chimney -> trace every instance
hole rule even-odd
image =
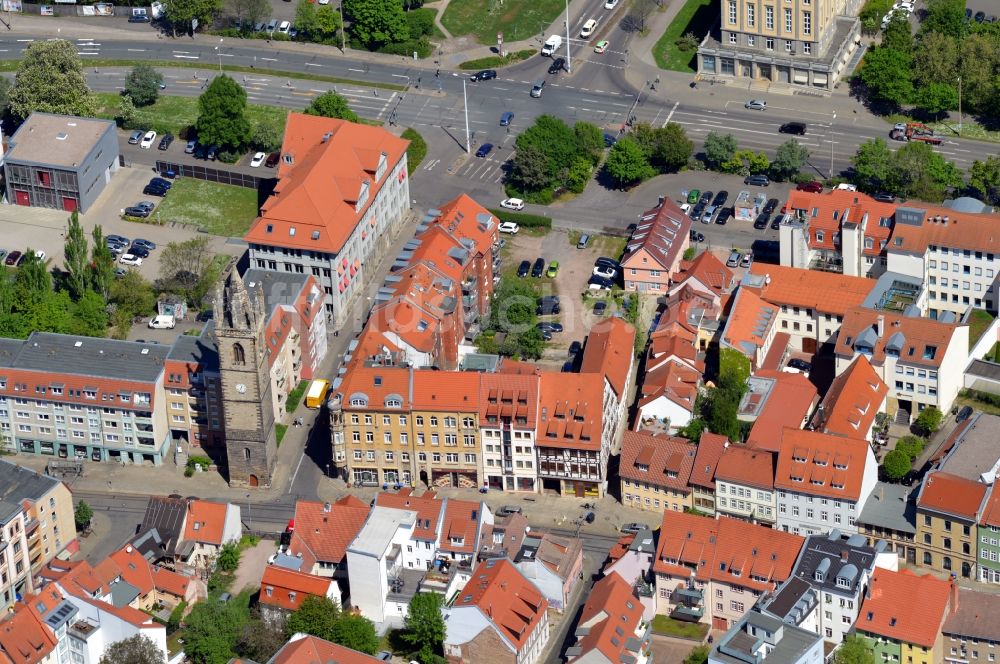
[[[842,549],[840,554],[840,558],[842,562],[847,562],[849,554],[849,550],[845,548],[846,549]]]
[[[884,315],[878,315],[876,323],[876,329],[877,335],[881,338],[884,334]]]
[[[328,513],[331,511],[331,503],[329,502],[325,502],[323,506],[323,512]]]

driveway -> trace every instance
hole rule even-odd
[[[261,580],[269,557],[277,551],[277,545],[274,540],[262,539],[255,546],[243,550],[240,559],[240,563],[231,586],[231,591],[234,595],[246,588],[259,589]]]

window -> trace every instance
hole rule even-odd
[[[744,613],[744,603],[739,601],[731,600],[730,605],[731,610],[738,613]]]
[[[755,27],[755,5],[752,3],[747,3],[747,27]]]
[[[803,33],[806,35],[811,35],[811,12],[805,11],[802,15],[802,23]]]
[[[236,365],[245,365],[245,352],[241,344],[237,343],[232,346],[232,353],[233,363]]]
[[[811,54],[812,48],[812,44],[808,42],[804,42],[802,45],[804,54]]]
[[[785,32],[792,32],[792,9],[786,8],[784,11],[784,28]]]
[[[737,5],[736,0],[729,0],[728,7],[728,22],[731,24],[736,24],[737,20]]]
[[[768,30],[774,30],[774,8],[771,6],[765,6],[765,25]]]

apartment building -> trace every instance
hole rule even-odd
[[[538,493],[535,439],[538,424],[540,376],[538,372],[526,373],[499,372],[481,374],[479,402],[480,406],[479,421],[483,461],[483,482],[492,490]]]
[[[793,566],[804,541],[802,537],[723,516],[716,519],[686,513],[664,512],[653,570],[655,575],[656,611],[681,620],[711,624],[714,629],[727,629],[738,622],[764,592],[771,591],[790,577]]]
[[[984,583],[1000,584],[1000,490],[992,490],[977,525],[978,552],[977,556],[978,580]]]
[[[160,345],[35,332],[26,340],[0,339],[0,431],[10,438],[8,445],[20,453],[48,455],[57,458],[160,464],[169,448],[170,440],[163,386],[163,366],[171,348]]]
[[[347,549],[347,560],[352,606],[364,616],[377,623],[387,622],[391,618],[401,621],[405,616],[406,602],[395,596],[390,602],[390,592],[400,587],[398,581],[404,569],[414,569],[413,546],[411,540],[418,523],[417,511],[391,508],[376,505],[372,508],[364,525]]]
[[[955,587],[952,593],[950,611],[945,619],[942,629],[944,651],[943,656],[944,662],[951,664],[964,664],[970,661],[994,662],[1000,653],[1000,644],[996,637],[1000,632],[1000,615],[995,609],[998,596],[992,593],[969,588]]]
[[[764,366],[778,331],[777,318],[780,308],[765,301],[751,288],[740,287],[735,293],[729,314],[721,334],[720,347],[733,349],[748,357],[753,368],[760,368]]]
[[[979,573],[975,571],[977,556],[977,524],[989,498],[990,486],[979,482],[941,471],[932,471],[925,476],[916,499],[917,520],[916,525],[916,546],[919,564],[939,572],[959,574],[964,578],[977,578]]]
[[[746,520],[755,523],[773,525],[777,517],[777,508],[775,488],[775,455],[769,452],[753,449],[738,445],[729,445],[722,454],[716,467],[714,479],[716,487],[715,510],[717,514]]]
[[[693,508],[708,515],[714,515],[716,511],[716,485],[714,479],[717,466],[729,443],[728,438],[704,430],[699,439],[696,454],[689,481],[692,491],[692,500]]]
[[[692,220],[668,197],[661,197],[658,206],[641,214],[636,228],[629,239],[621,262],[625,290],[653,294],[666,293],[670,285],[671,277],[679,269],[681,259],[690,242],[689,234]]]
[[[777,495],[777,527],[783,530],[805,535],[832,531],[858,533],[857,519],[875,486],[878,476],[878,465],[870,444],[864,439],[829,435],[817,432],[787,428],[783,432],[774,483]]]
[[[576,642],[565,651],[568,664],[616,664],[629,661],[633,664],[649,664],[652,660],[651,623],[643,619],[643,606],[630,584],[617,574],[609,574],[595,583],[584,605],[575,629]]]
[[[208,570],[212,569],[219,554],[226,544],[238,544],[242,536],[241,510],[239,505],[198,500],[190,500],[187,504],[187,510],[183,538],[185,544],[180,554],[183,561],[194,566]]]
[[[835,349],[837,375],[843,373],[858,355],[865,355],[881,380],[888,386],[889,413],[896,413],[897,420],[907,422],[926,406],[934,406],[943,412],[948,412],[962,385],[964,367],[968,365],[969,329],[967,324],[909,316],[891,312],[858,307],[847,311]]]
[[[804,374],[761,369],[748,378],[746,391],[739,406],[738,417],[741,421],[753,423],[747,436],[746,445],[751,448],[775,453],[780,451],[783,432],[786,428],[800,429],[805,426],[818,401],[817,389]]]
[[[620,493],[624,505],[657,512],[662,510],[683,511],[692,507],[690,480],[698,446],[688,440],[669,436],[657,436],[643,432],[625,432],[623,439],[619,465]]]
[[[698,48],[698,72],[703,75],[806,87],[833,91],[860,40],[860,23],[856,16],[862,5],[856,0],[795,0],[788,4],[769,0],[720,0],[721,22],[718,33],[713,29]]]
[[[445,612],[446,635],[444,641],[444,652],[449,661],[466,664],[488,661],[500,664],[534,664],[540,659],[549,638],[548,603],[535,586],[523,576],[511,562],[505,559],[492,559],[484,562]]]
[[[780,264],[788,267],[839,273],[844,275],[877,278],[887,271],[887,248],[895,223],[896,204],[876,201],[866,194],[839,189],[834,189],[824,193],[792,191],[785,206],[788,213],[779,230]]]
[[[633,326],[620,318],[610,317],[600,321],[591,327],[583,350],[580,367],[580,374],[597,374],[603,378],[603,429],[616,441],[627,424],[627,412],[631,395],[635,365],[634,343],[636,331]]]
[[[878,568],[874,572],[855,626],[856,632],[874,651],[876,661],[921,664],[938,664],[943,661],[944,645],[941,631],[945,621],[954,605],[951,600],[956,586],[954,581],[942,580],[930,574],[920,575],[908,570],[896,571]]]
[[[859,534],[865,535],[872,546],[879,540],[887,542],[887,551],[894,551],[900,560],[914,566],[917,560],[915,543],[916,531],[916,511],[915,492],[911,492],[910,488],[902,485],[877,482],[857,520]]]
[[[16,464],[0,460],[0,502],[10,506],[11,512],[19,506],[23,514],[23,528],[31,571],[34,575],[46,564],[62,552],[75,553],[79,547],[75,526],[73,500],[72,495],[66,485],[52,477],[40,474]],[[10,516],[10,525],[18,521],[17,517]],[[7,541],[19,542],[17,537]],[[8,606],[6,598],[3,606]]]
[[[995,236],[1000,227],[1000,217],[994,214],[967,213],[940,206],[923,205],[919,207],[901,206],[896,209],[894,230],[887,251],[888,269],[922,281],[926,286],[928,315],[937,319],[947,312],[961,318],[969,308],[982,308],[996,315],[1000,306],[997,281],[1000,268],[1000,252],[996,251]]]
[[[763,300],[779,308],[777,316],[777,331],[789,334],[790,348],[811,354],[832,349],[845,314],[850,308],[861,306],[876,283],[873,279],[808,269],[801,269],[761,263],[751,265],[750,275],[744,277],[743,286],[756,289]]]
[[[198,336],[179,335],[170,349],[163,366],[165,402],[171,439],[186,452],[199,448],[223,448],[225,439],[225,427],[221,394],[221,381],[218,351],[212,335],[214,324],[208,323]]]
[[[824,640],[814,633],[757,611],[751,611],[727,631],[709,651],[708,664],[766,664],[773,662],[784,664],[824,664]]]
[[[407,142],[382,128],[351,123],[343,120],[289,113],[277,173],[278,182],[244,239],[249,245],[249,265],[259,269],[315,276],[326,296],[324,304],[331,330],[344,326],[346,306],[363,291],[366,264],[381,260],[409,212],[410,199],[406,152]]]
[[[6,610],[20,597],[33,592],[33,578],[27,535],[27,515],[19,500],[14,503],[5,498],[0,500],[0,554],[0,610]]]
[[[25,664],[60,664],[64,660],[59,657],[58,641],[54,632],[44,621],[37,608],[26,603],[18,602],[0,618],[0,654],[5,662],[21,662]]]
[[[871,442],[877,417],[881,413],[885,413],[888,389],[865,355],[858,355],[847,367],[844,371],[835,377],[812,419],[812,425],[815,430],[834,435],[861,438]]]
[[[581,539],[544,532],[525,534],[519,551],[511,558],[516,567],[543,595],[549,603],[549,608],[560,613],[569,605],[575,589],[582,580],[584,570],[583,543]]]
[[[318,576],[335,578],[346,582],[347,577],[346,558],[347,549],[363,526],[369,515],[369,505],[349,494],[335,502],[297,501],[287,550],[288,554],[301,560],[300,571]]]

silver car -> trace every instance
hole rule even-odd
[[[751,110],[766,110],[767,106],[767,102],[764,100],[758,100],[750,100],[745,103],[745,108]]]

